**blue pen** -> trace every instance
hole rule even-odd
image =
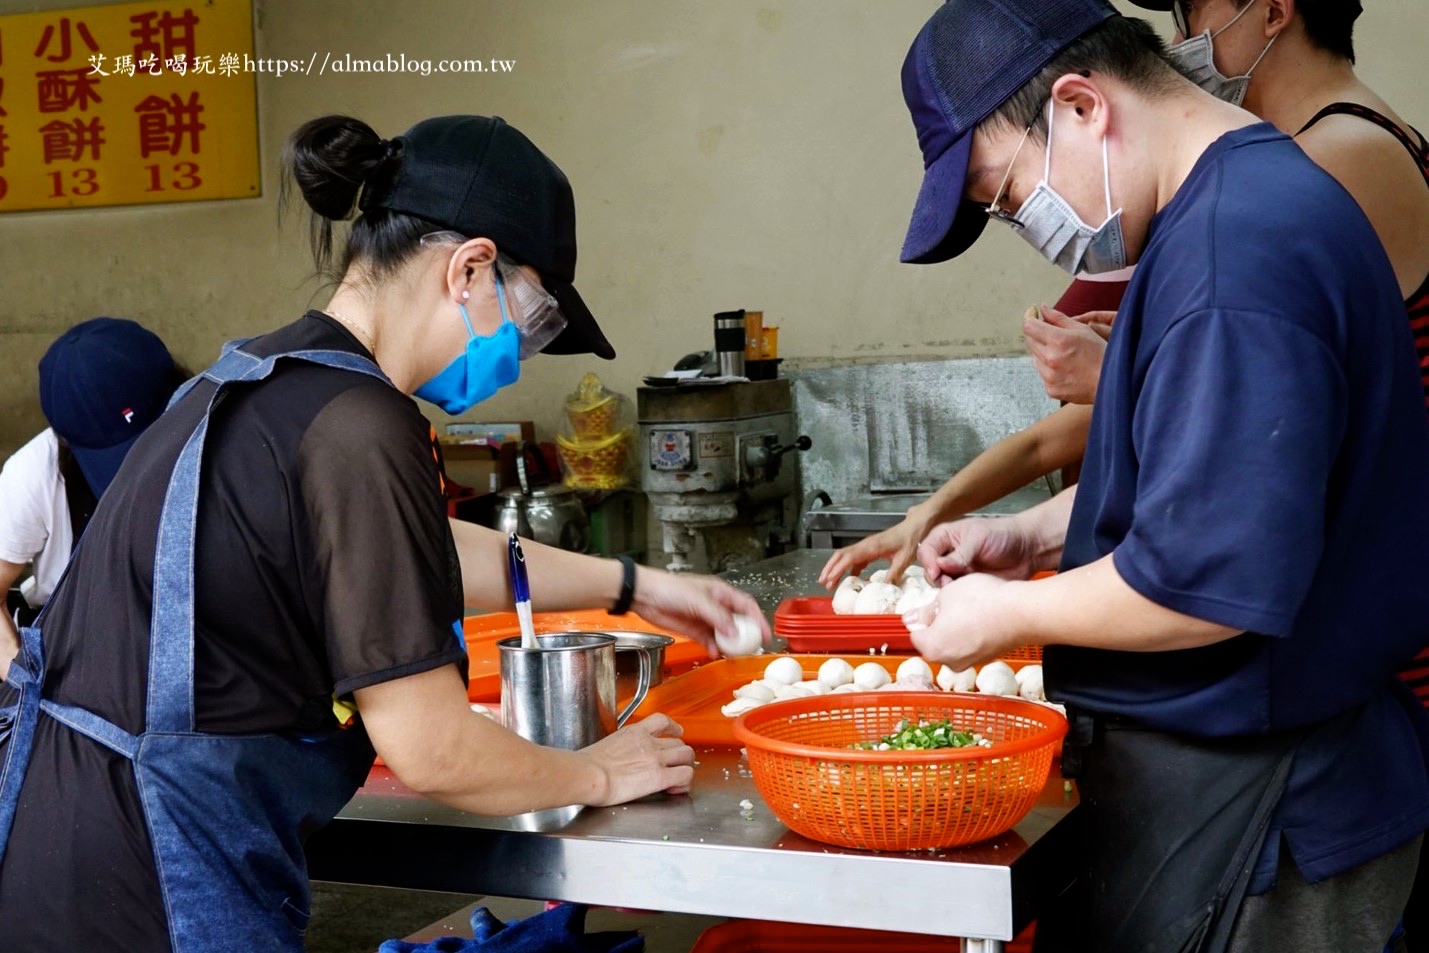
[[[509,535],[508,550],[508,560],[511,582],[520,628],[523,648],[539,648],[536,638],[533,625],[528,576],[523,553],[517,534],[513,532]]]

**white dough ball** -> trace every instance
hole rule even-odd
[[[801,666],[798,660],[788,656],[782,656],[770,662],[764,673],[764,678],[769,681],[778,682],[784,685],[791,685],[802,681],[803,673]]]
[[[887,685],[881,686],[879,690],[887,690],[916,692],[933,691],[935,687],[931,681],[916,677],[911,677],[893,681]]]
[[[1002,660],[995,660],[986,664],[983,669],[984,671],[990,669],[1003,671],[1010,675],[1014,674],[1010,665]]]
[[[815,694],[801,683],[796,683],[783,686],[780,690],[776,692],[776,700],[809,697]]]
[[[846,693],[851,693],[860,691],[859,687],[855,684],[851,682],[836,687],[831,690],[831,694]]]
[[[901,597],[895,607],[896,612],[901,615],[913,610],[921,608],[935,601],[938,596],[938,591],[922,585],[914,585],[905,588]]]
[[[738,698],[733,701],[721,707],[721,713],[728,717],[735,717],[760,706],[761,702],[748,698]]]
[[[886,583],[877,583],[871,582],[858,593],[854,605],[854,614],[869,615],[891,614],[895,609],[902,594],[899,588]]]
[[[812,679],[806,679],[798,684],[814,695],[821,695],[830,692],[830,687],[824,684],[816,678]]]
[[[753,699],[762,703],[774,700],[776,693],[761,680],[757,680],[747,685],[735,689],[733,694],[736,699],[745,698]]]
[[[926,585],[926,577],[924,568],[919,563],[913,563],[904,570],[905,584],[910,579],[917,578]]]
[[[936,676],[936,683],[941,690],[948,691],[953,690],[954,681],[956,673],[946,665],[941,665]]]
[[[869,579],[869,583],[887,583],[889,572],[887,569],[880,569],[870,574]]]
[[[1020,691],[1015,677],[1009,668],[1005,667],[999,668],[989,664],[978,673],[975,682],[978,691],[990,695],[997,695],[1016,696]]]
[[[953,672],[953,687],[949,690],[964,692],[972,692],[976,686],[977,669],[971,666],[966,669]]]
[[[859,690],[868,691],[876,690],[887,684],[892,680],[887,670],[881,664],[874,662],[861,663],[854,670],[853,677],[854,683]]]
[[[846,587],[841,584],[832,598],[832,608],[834,613],[840,615],[853,614],[859,593],[862,587]]]
[[[1015,677],[1019,687],[1019,694],[1024,698],[1036,701],[1046,701],[1043,670],[1041,665],[1028,665],[1019,670]]]
[[[758,620],[750,616],[736,615],[734,619],[736,631],[732,636],[717,631],[715,637],[717,646],[721,654],[726,657],[740,657],[758,655],[762,648],[762,631]]]
[[[817,680],[831,689],[852,682],[854,670],[852,665],[844,659],[838,658],[832,658],[822,663],[818,671]]]
[[[900,682],[907,681],[921,681],[932,685],[933,675],[931,668],[925,660],[920,657],[914,656],[906,659],[898,666],[896,673],[895,680]]]

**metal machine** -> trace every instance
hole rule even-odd
[[[661,525],[663,550],[669,557],[668,569],[678,571],[697,568],[717,573],[750,564],[795,546],[799,486],[797,457],[788,454],[810,448],[810,438],[796,435],[791,389],[788,380],[639,387],[636,403],[642,451],[642,488],[651,500],[653,516]]]

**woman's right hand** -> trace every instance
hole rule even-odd
[[[1018,519],[1002,517],[964,519],[938,525],[931,530],[918,548],[918,557],[929,583],[938,584],[945,579],[954,579],[974,572],[991,574],[1006,579],[1029,579],[1040,567],[1036,564],[1039,551],[1036,540]]]
[[[682,794],[689,790],[693,777],[694,750],[680,740],[683,729],[665,714],[656,713],[640,721],[628,724],[612,734],[581,750],[581,754],[593,760],[604,777],[604,790],[589,803],[593,806],[607,806],[626,802],[659,792]]]
[[[893,527],[862,539],[835,552],[820,572],[819,583],[832,590],[846,574],[858,575],[871,563],[886,556],[890,562],[888,581],[895,584],[901,582],[902,574],[915,560],[926,528],[922,519],[911,509],[903,520]]]

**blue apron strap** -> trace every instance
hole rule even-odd
[[[31,752],[38,718],[45,672],[45,660],[39,630],[34,627],[20,628],[21,650],[12,663],[6,678],[8,684],[18,691],[19,699],[10,710],[9,738],[0,767],[0,864],[3,859]]]
[[[200,470],[204,445],[213,409],[220,395],[232,384],[261,381],[270,375],[279,360],[294,359],[367,375],[391,384],[378,366],[366,357],[347,352],[330,350],[297,350],[259,358],[242,350],[234,342],[225,348],[219,360],[199,377],[217,385],[200,420],[179,455],[167,488],[159,523],[153,583],[150,658],[146,704],[146,732],[191,732],[194,728],[193,701],[194,546]]]
[[[201,373],[190,378],[177,388],[166,406],[166,410],[170,409],[180,402],[200,380],[206,377],[206,373]],[[242,338],[227,342],[222,346],[220,358],[254,339],[252,338]]]
[[[51,717],[81,734],[107,747],[132,761],[138,751],[139,739],[108,721],[86,710],[77,707],[48,700],[41,700],[40,709]]]

